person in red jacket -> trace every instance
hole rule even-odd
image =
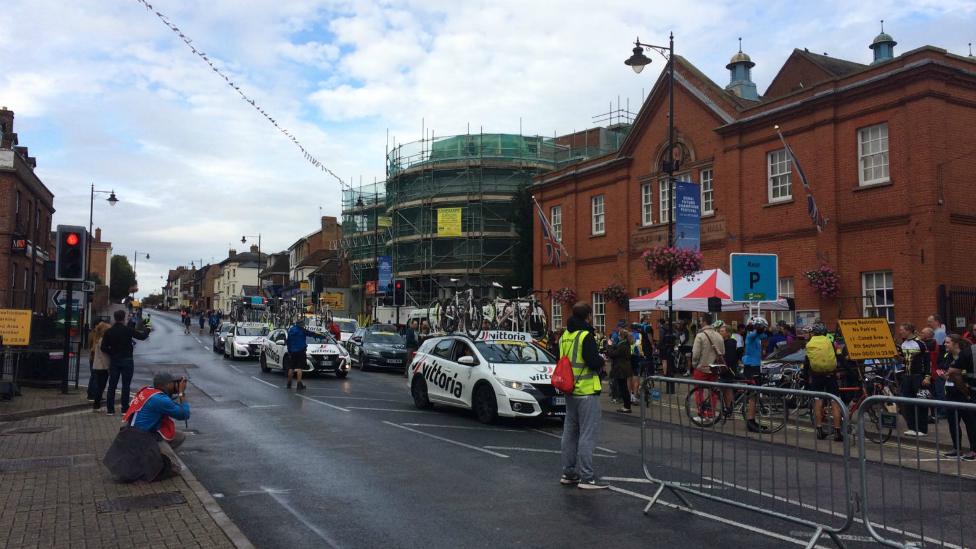
[[[329,332],[333,336],[337,343],[341,341],[341,330],[337,323],[333,320],[330,320],[328,327]]]

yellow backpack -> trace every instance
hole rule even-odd
[[[811,371],[816,374],[828,374],[834,372],[837,367],[837,360],[833,345],[827,336],[815,336],[810,339],[806,345],[806,355],[810,365]]]

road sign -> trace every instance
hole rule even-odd
[[[0,309],[0,335],[3,345],[25,346],[29,344],[31,321],[31,310],[9,309]]]
[[[732,284],[732,302],[769,302],[778,300],[778,256],[774,254],[755,254],[733,253],[730,257],[730,276]]]
[[[854,360],[892,358],[898,355],[887,319],[883,318],[859,318],[853,319],[837,320],[841,330],[848,353],[848,357]]]
[[[96,288],[96,285],[94,281],[84,281],[82,287],[82,291],[85,292],[94,292]]]

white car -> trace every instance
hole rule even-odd
[[[334,317],[333,320],[339,327],[341,335],[341,339],[340,342],[346,342],[352,337],[359,327],[358,322],[354,319],[348,318]]]
[[[497,417],[561,417],[565,415],[565,397],[557,393],[550,381],[556,360],[544,350],[533,344],[531,335],[527,333],[488,331],[475,340],[457,334],[427,340],[417,352],[408,371],[409,386],[416,408],[427,409],[436,404],[472,409],[481,423],[493,423]]]
[[[306,364],[302,370],[306,373],[333,373],[339,379],[345,378],[351,368],[351,363],[348,353],[342,346],[337,344],[330,334],[306,333]],[[262,372],[269,372],[275,370],[285,371],[289,358],[287,351],[287,329],[275,329],[266,338],[260,353],[260,364]]]
[[[260,354],[260,350],[269,331],[266,325],[259,323],[237,323],[233,327],[225,336],[224,349],[224,356],[232,359],[255,358]]]

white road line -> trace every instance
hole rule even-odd
[[[209,350],[210,348],[206,345],[202,345],[202,346],[205,350]]]
[[[259,409],[266,408],[279,407],[282,405],[276,404],[266,404],[264,405],[248,405],[247,408],[252,409]]]
[[[464,426],[440,424],[416,423],[404,423],[401,425],[406,425],[416,427],[441,428],[467,430],[476,430],[500,432],[522,432],[524,431],[513,429],[504,429],[488,427]]]
[[[868,536],[864,536],[845,534],[839,534],[838,538],[842,540],[849,541],[861,542],[866,543],[877,543],[874,539]],[[798,536],[802,536],[807,533],[803,531],[791,531],[789,535]]]
[[[532,448],[497,446],[486,445],[482,448],[493,450],[512,451],[518,451],[534,453],[562,454],[561,450],[557,450]],[[593,457],[612,458],[616,458],[617,456],[606,455],[602,454],[594,454]]]
[[[244,373],[238,367],[232,364],[227,365],[239,373]]]
[[[263,380],[254,376],[249,376],[254,380],[269,386],[276,389],[279,389],[280,387],[276,385],[269,382]]]
[[[807,540],[802,540],[789,537],[778,533],[735,521],[716,515],[693,509],[688,509],[679,505],[666,502],[658,498],[656,505],[660,505],[674,509],[678,509],[699,516],[743,529],[755,533],[768,536],[786,542],[803,546],[807,545]],[[613,492],[626,495],[647,501],[651,501],[652,497],[613,486],[608,487]]]
[[[385,424],[438,440],[476,451],[502,458],[508,458],[508,455],[503,454],[454,440],[418,430],[388,421],[383,421]]]
[[[403,413],[417,413],[430,414],[435,412],[430,412],[422,410],[388,409],[390,408],[363,407],[348,406],[349,409],[357,410],[378,411],[388,412]]]
[[[365,397],[332,396],[326,395],[314,395],[320,398],[331,399],[365,400],[370,401],[391,402],[405,404],[411,404],[403,400],[388,399]]]
[[[536,432],[540,433],[553,438],[561,439],[562,437],[559,435],[542,430],[541,429],[533,428],[532,430]],[[614,454],[619,453],[615,451],[604,447],[596,446],[595,448],[604,452]]]
[[[333,405],[304,395],[298,394],[300,398],[314,402],[331,408],[345,412],[349,412],[349,409]]]
[[[652,482],[644,478],[615,477],[599,477],[602,479],[611,482],[623,482],[638,483],[653,484]]]
[[[303,516],[299,513],[286,501],[282,495],[274,491],[267,491],[267,494],[306,527],[315,534],[330,547],[334,549],[339,549],[339,544],[330,536],[325,532],[310,522]]]

